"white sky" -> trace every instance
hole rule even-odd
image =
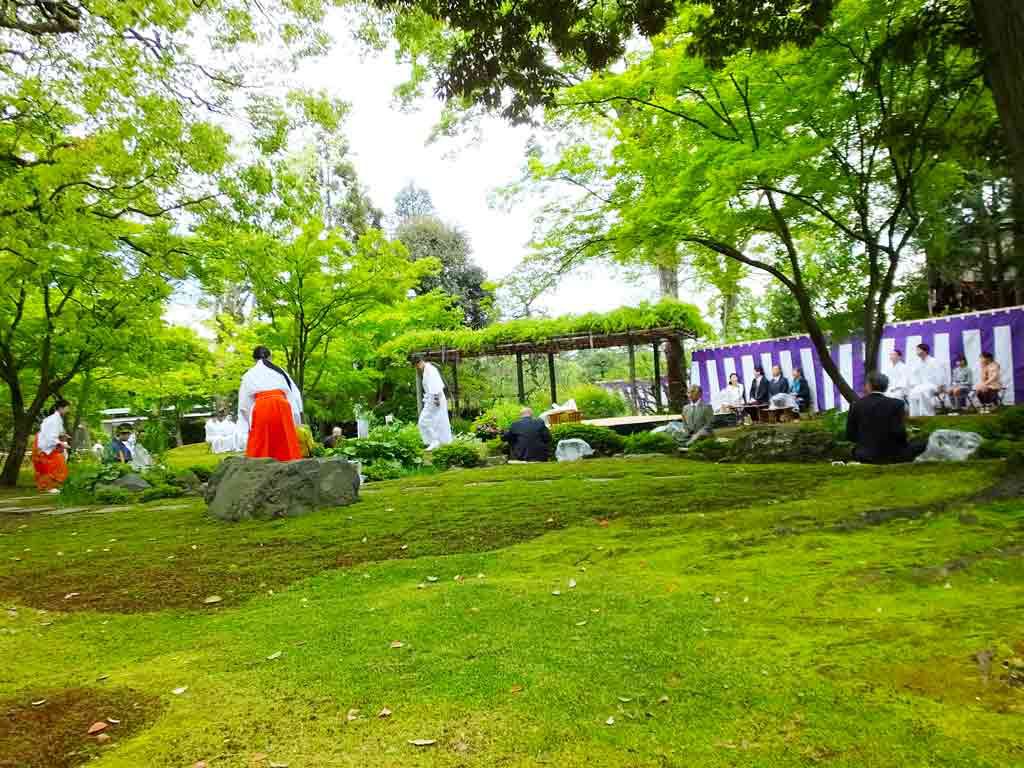
[[[534,220],[542,201],[523,200],[510,210],[492,208],[489,201],[492,191],[520,177],[529,128],[512,126],[494,117],[484,122],[480,142],[449,140],[426,144],[441,111],[440,101],[429,95],[420,100],[415,111],[400,111],[393,99],[393,89],[406,78],[405,68],[395,62],[392,52],[362,55],[351,38],[348,23],[341,13],[333,13],[327,26],[337,42],[329,56],[305,63],[289,86],[324,90],[352,105],[344,128],[358,174],[375,205],[390,214],[396,193],[411,181],[430,192],[439,217],[463,229],[470,236],[474,259],[494,281],[508,275],[528,252]],[[537,304],[551,314],[603,311],[657,297],[657,283],[653,278],[638,284],[621,271],[606,267],[594,267],[586,273],[575,274]],[[168,321],[192,325],[196,320],[195,297],[183,295],[168,309]]]

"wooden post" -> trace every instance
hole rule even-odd
[[[421,376],[420,372],[418,368],[414,368],[414,373],[416,393],[417,411],[418,414],[422,412],[423,406],[423,394]]]
[[[526,400],[525,391],[523,365],[523,359],[522,352],[517,351],[516,354],[517,377],[518,397],[520,404],[525,404]]]
[[[554,353],[550,352],[548,354],[548,368],[550,388],[551,404],[557,404],[557,389],[555,367]]]
[[[636,375],[635,347],[631,339],[628,344],[629,365],[629,369],[631,389],[631,396],[634,416],[638,414],[637,382]]]
[[[662,397],[660,365],[660,353],[659,344],[656,340],[652,345],[653,357],[653,370],[654,398],[657,410],[660,412],[663,406]]]
[[[456,355],[452,361],[452,384],[453,406],[453,416],[458,416],[460,409],[458,371],[458,358]]]

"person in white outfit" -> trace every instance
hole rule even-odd
[[[723,413],[728,413],[732,412],[741,413],[746,401],[744,388],[739,379],[737,373],[731,373],[726,387],[719,393],[718,400],[718,412]]]
[[[910,369],[903,359],[902,353],[894,348],[889,354],[890,370],[888,374],[889,385],[884,394],[889,397],[906,402],[909,396],[910,384]]]
[[[911,417],[928,416],[935,416],[935,397],[945,390],[948,382],[945,367],[942,363],[931,356],[929,345],[922,343],[917,346],[917,354],[919,361],[912,371],[911,386],[908,396],[908,400]]]
[[[418,424],[422,440],[427,446],[427,450],[431,451],[442,445],[450,444],[453,440],[444,390],[444,382],[436,366],[422,359],[416,359],[415,366],[422,373],[423,395],[423,407],[420,414]]]

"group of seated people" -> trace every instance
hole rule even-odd
[[[237,424],[230,416],[223,413],[217,413],[205,423],[205,441],[209,445],[211,453],[215,454],[237,452],[245,452],[247,435],[244,430],[240,430]]]
[[[141,469],[152,465],[153,461],[149,452],[139,441],[132,427],[127,424],[122,424],[114,430],[110,444],[106,447],[98,443],[92,447],[92,451],[99,460],[105,463],[119,463],[128,464],[137,469]]]
[[[973,383],[974,375],[964,354],[956,357],[952,371],[948,374],[944,365],[932,355],[929,344],[922,343],[916,346],[917,362],[912,365],[905,362],[900,351],[895,349],[889,354],[890,368],[888,380],[887,396],[904,402],[913,417],[935,415],[937,405],[942,398],[948,398],[948,405],[955,410],[962,410],[973,404],[971,400],[976,400],[979,412],[986,413],[999,402],[1003,388],[1001,368],[990,352],[982,352],[979,361],[980,376],[978,383]]]
[[[718,396],[718,412],[722,413],[749,414],[752,420],[757,420],[762,409],[789,409],[800,412],[805,411],[810,407],[811,398],[810,387],[799,367],[793,368],[791,378],[787,379],[783,374],[780,366],[774,365],[771,371],[771,378],[765,378],[763,366],[755,366],[753,379],[747,391],[736,373],[730,374],[728,384]]]

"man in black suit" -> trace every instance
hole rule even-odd
[[[790,392],[790,385],[788,381],[783,375],[780,366],[776,365],[772,367],[772,378],[768,381],[769,396],[769,400],[773,397],[779,394],[785,394]]]
[[[865,385],[865,396],[852,405],[848,414],[846,432],[847,439],[855,444],[852,455],[856,460],[866,463],[892,463],[913,461],[927,447],[923,441],[908,441],[905,423],[905,409],[902,401],[884,396],[888,386],[888,377],[875,371],[868,373]]]
[[[764,369],[760,366],[755,366],[754,371],[754,377],[751,384],[749,393],[748,402],[755,405],[767,405],[770,399],[769,384],[764,375]]]
[[[551,456],[551,445],[552,439],[549,429],[543,420],[534,418],[532,408],[524,408],[521,412],[520,416],[503,435],[502,439],[510,444],[510,459],[518,461],[548,461]]]

